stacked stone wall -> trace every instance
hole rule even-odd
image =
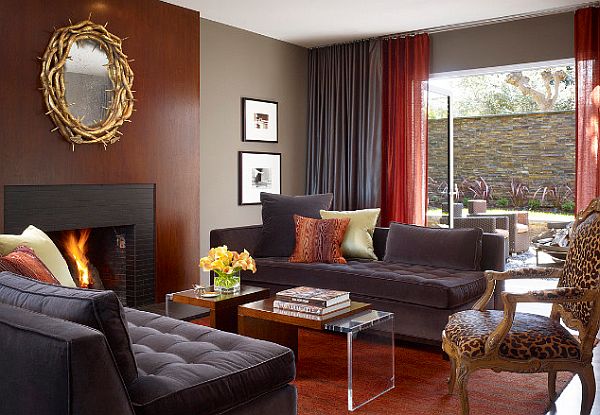
[[[575,111],[559,112],[520,114],[454,118],[454,179],[459,185],[464,179],[473,180],[481,176],[492,186],[494,199],[509,198],[511,178],[519,180],[526,184],[532,192],[543,186],[567,185],[574,190],[575,176]],[[447,121],[429,119],[429,184],[430,200],[436,198],[435,192],[444,187],[447,175]]]

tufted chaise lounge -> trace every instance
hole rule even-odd
[[[72,415],[145,415],[222,414],[233,415],[274,413],[286,415],[296,414],[296,390],[290,383],[295,377],[294,357],[291,350],[273,343],[253,339],[149,313],[122,307],[114,292],[59,287],[38,282],[17,275],[4,272],[0,274],[0,362],[1,414]]]

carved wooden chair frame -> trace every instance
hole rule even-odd
[[[562,287],[555,289],[536,291],[520,294],[505,292],[501,294],[504,305],[503,320],[490,334],[486,341],[484,355],[472,358],[462,355],[455,344],[447,338],[445,331],[442,335],[442,347],[450,358],[451,370],[448,382],[449,393],[453,393],[456,385],[460,396],[462,415],[469,415],[469,403],[466,385],[470,374],[479,369],[491,369],[497,372],[504,371],[523,373],[533,373],[537,372],[548,373],[548,387],[550,402],[556,399],[556,373],[560,371],[568,371],[579,375],[582,385],[582,395],[581,414],[589,414],[595,397],[595,380],[591,362],[593,349],[600,322],[600,288],[588,289]],[[517,303],[528,302],[552,303],[551,319],[557,321],[561,319],[570,328],[579,332],[581,354],[579,359],[567,358],[516,360],[500,356],[500,346],[512,327]],[[562,270],[555,268],[526,268],[502,272],[486,271],[487,287],[485,293],[471,308],[483,312],[494,292],[496,281],[512,279],[557,278],[562,282]],[[594,302],[587,327],[564,308],[563,303]],[[576,216],[571,232],[575,232],[581,222],[594,213],[600,214],[600,198],[592,201],[588,207]]]

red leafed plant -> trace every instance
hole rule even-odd
[[[509,191],[509,196],[514,207],[523,207],[527,205],[529,197],[529,190],[528,186],[524,184],[520,179],[511,178],[510,190]]]
[[[474,199],[479,200],[485,200],[489,202],[492,198],[492,194],[493,190],[491,186],[485,181],[483,177],[479,177],[481,178],[477,179],[469,184],[468,188],[473,194]]]

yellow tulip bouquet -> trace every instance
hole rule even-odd
[[[235,251],[229,251],[227,245],[209,249],[208,255],[200,259],[199,266],[205,271],[212,271],[215,273],[214,282],[214,290],[223,293],[231,293],[239,291],[240,287],[240,271],[247,270],[256,273],[256,265],[255,261],[245,249],[241,254]]]

